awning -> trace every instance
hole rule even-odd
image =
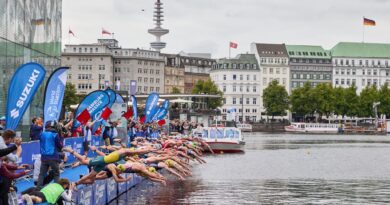
[[[192,103],[194,102],[190,100],[178,99],[176,99],[174,100],[169,101],[172,103]]]

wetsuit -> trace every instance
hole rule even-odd
[[[90,160],[88,165],[92,167],[95,172],[99,172],[104,170],[106,165],[112,163],[116,162],[123,159],[125,157],[124,155],[120,155],[116,150],[108,155],[104,156],[99,156],[94,158]]]

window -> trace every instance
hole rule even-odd
[[[266,74],[267,72],[267,68],[263,68],[263,74]]]
[[[365,79],[362,79],[362,86],[365,86]]]
[[[154,91],[154,87],[150,87],[150,92],[153,92]]]
[[[256,92],[256,86],[253,86],[253,92]]]
[[[242,92],[243,90],[243,86],[241,84],[239,87],[239,91]]]
[[[276,74],[280,74],[280,68],[276,68],[276,70],[275,68]]]
[[[263,85],[266,86],[267,84],[267,78],[263,78]]]
[[[292,85],[293,88],[297,87],[297,82],[293,82]]]
[[[285,68],[283,68],[283,74],[286,74],[287,73],[287,69]]]
[[[160,79],[158,77],[156,80],[157,85],[158,84],[160,83]],[[157,92],[157,87],[156,90]]]
[[[242,106],[243,102],[243,98],[239,98],[239,104],[241,104]]]
[[[148,82],[148,78],[144,78],[144,83],[147,83]]]
[[[156,74],[159,75],[160,74],[160,70],[156,70]]]
[[[286,78],[283,78],[283,85],[286,85]]]
[[[240,75],[240,80],[243,80],[243,75]]]
[[[338,85],[339,83],[339,79],[335,79],[335,84]]]
[[[224,84],[223,88],[223,92],[226,92],[226,86]]]
[[[252,109],[252,113],[256,113],[257,111],[257,109]]]
[[[138,73],[142,73],[142,69],[140,68],[138,68]]]
[[[237,75],[233,74],[233,80],[236,80],[236,76]]]
[[[142,87],[140,86],[138,86],[138,92],[141,92],[142,91]]]
[[[256,105],[257,103],[257,99],[255,98],[253,98],[253,105]],[[249,104],[249,103],[248,102],[248,104]]]
[[[344,79],[341,79],[341,85],[344,85],[345,83]]]
[[[373,73],[374,76],[378,75],[377,74],[377,70],[374,70]]]
[[[356,75],[356,70],[354,68],[352,71],[352,75]]]
[[[249,92],[249,86],[246,87],[246,92]]]
[[[156,87],[156,92],[159,92],[160,91],[160,87]]]
[[[256,75],[254,75],[253,78],[254,81],[256,81]]]
[[[365,75],[365,70],[363,68],[362,73],[362,75]]]
[[[223,75],[223,80],[226,80],[226,75]]]
[[[367,71],[367,75],[371,75],[371,70],[369,68]]]
[[[145,85],[144,90],[145,93],[148,92],[148,87],[146,86]]]
[[[142,77],[138,77],[138,82],[142,82]]]
[[[347,85],[350,85],[350,79],[347,79],[346,82]]]
[[[144,69],[144,73],[147,74],[148,73],[148,69]]]
[[[269,73],[272,74],[273,74],[273,68],[269,68]]]
[[[232,104],[236,104],[236,98],[232,98]]]
[[[356,85],[356,79],[352,79],[352,84],[355,85]]]
[[[250,98],[246,98],[246,104],[249,104],[250,100]]]
[[[154,78],[150,78],[150,83],[154,83]]]
[[[236,92],[236,85],[233,85],[233,92]]]
[[[247,75],[247,79],[249,82],[250,78],[250,75]]]
[[[297,74],[295,72],[292,76],[293,79],[296,79],[297,78]]]
[[[150,74],[154,74],[154,70],[152,69],[150,69]]]

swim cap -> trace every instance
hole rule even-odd
[[[121,164],[117,165],[117,167],[120,171],[124,172],[126,169],[124,165],[125,164]]]
[[[149,167],[148,170],[149,171],[153,173],[157,172],[155,171],[157,170],[153,167]]]

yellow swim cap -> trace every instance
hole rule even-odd
[[[157,170],[153,167],[149,167],[148,170],[149,171],[153,173],[157,172],[155,171]]]
[[[124,172],[126,169],[124,165],[123,164],[119,164],[118,166],[117,164],[117,168],[121,171]]]

